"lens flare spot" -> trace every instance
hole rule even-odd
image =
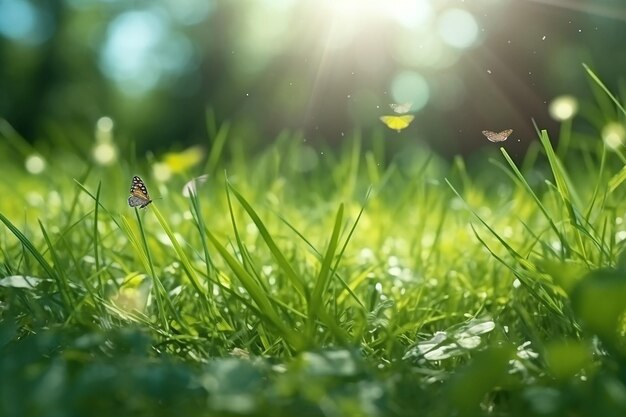
[[[428,84],[424,78],[416,72],[410,71],[398,73],[392,82],[391,89],[393,100],[398,103],[404,103],[409,102],[413,103],[412,107],[412,111],[418,111],[426,105],[430,97],[430,90]]]
[[[96,145],[93,149],[92,154],[95,161],[99,164],[103,166],[107,166],[112,164],[117,161],[118,152],[114,144],[110,142],[103,142]]]
[[[478,36],[478,25],[473,15],[465,10],[459,9],[449,9],[440,16],[437,23],[438,32],[444,42],[451,46],[461,49],[467,48],[472,46],[476,43]]]
[[[626,129],[621,123],[613,122],[606,125],[602,130],[601,135],[604,142],[608,147],[612,149],[616,149],[624,145],[624,141],[626,138]]]
[[[34,175],[38,175],[44,171],[46,167],[46,162],[42,156],[36,154],[32,154],[26,158],[25,163],[25,167],[28,172]]]
[[[578,108],[578,102],[576,98],[572,96],[568,95],[563,95],[555,98],[549,105],[549,113],[552,118],[558,121],[564,121],[570,119],[576,115]]]

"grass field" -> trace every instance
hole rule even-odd
[[[208,152],[195,148],[162,156],[136,157],[132,145],[113,139],[107,119],[100,122],[94,139],[52,132],[45,143],[33,149],[4,121],[0,121],[0,222],[0,416],[481,416],[626,416],[626,349],[623,314],[626,307],[625,197],[626,157],[623,145],[608,146],[609,138],[623,138],[626,113],[618,101],[588,69],[596,101],[580,104],[580,132],[566,119],[557,138],[539,129],[523,161],[515,162],[506,151],[506,142],[469,159],[445,160],[409,140],[400,153],[390,154],[384,137],[354,134],[338,149],[312,149],[296,134],[284,133],[262,152],[245,151],[245,140],[233,136],[228,124],[217,126],[208,114]],[[153,201],[144,210],[127,207],[128,192],[133,175],[141,175]],[[192,192],[184,184],[202,175]]]

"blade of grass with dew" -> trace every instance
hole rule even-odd
[[[527,261],[523,263],[519,262],[520,258],[516,259],[524,269],[521,270],[508,263],[494,252],[484,240],[480,236],[472,224],[472,231],[479,242],[486,248],[493,258],[509,269],[514,275],[524,286],[534,298],[540,302],[549,310],[569,324],[572,324],[572,317],[565,314],[556,301],[556,295],[548,293],[545,286],[541,284],[537,278],[538,272],[535,267]],[[495,232],[489,229],[492,234]]]
[[[531,263],[509,245],[473,208],[471,208],[465,200],[451,183],[446,178],[445,180],[453,192],[464,204],[474,217],[476,217],[491,234],[496,238],[512,257],[522,265],[532,271],[536,272],[535,266]]]
[[[258,272],[244,244],[238,229],[233,206],[231,201],[230,192],[228,181],[225,181],[225,190],[230,218],[237,246],[238,254],[240,257],[243,268],[255,278],[260,286],[266,291],[268,291]]]
[[[322,260],[323,256],[308,239],[287,220],[278,213],[276,213],[279,219],[301,239],[311,250],[318,260]],[[357,285],[353,284],[358,277],[351,280],[349,284],[340,276],[336,274],[337,279],[343,284],[347,292],[344,296],[350,295],[361,307],[365,308],[364,304],[363,304],[354,291],[354,289]],[[358,279],[359,283],[365,278]]]
[[[170,240],[178,258],[182,265],[185,272],[197,294],[204,310],[212,315],[217,313],[211,309],[208,303],[207,296],[207,292],[201,284],[199,279],[187,255],[183,250],[174,233],[169,225],[157,207],[152,207],[152,212]]]
[[[341,204],[336,215],[335,222],[330,240],[317,277],[314,286],[309,303],[309,320],[307,323],[307,329],[310,340],[314,339],[316,316],[338,337],[341,342],[345,344],[348,339],[347,335],[336,323],[324,307],[324,294],[328,287],[329,281],[332,274],[331,265],[337,249],[340,232],[343,220],[344,205]]]
[[[80,218],[73,223],[68,225],[61,231],[57,234],[60,236],[63,236],[67,234],[73,229],[77,226],[81,224],[83,221],[91,216],[91,211],[87,211],[89,212],[84,213]],[[52,241],[54,246],[56,246],[59,241],[62,240],[58,236],[56,239]],[[47,246],[41,253],[45,256],[48,252],[49,248]]]
[[[144,250],[139,242],[139,240],[126,217],[122,217],[122,221],[119,224],[122,230],[128,238],[138,257],[145,270],[150,272],[150,277],[153,281],[156,306],[158,311],[157,318],[163,328],[169,332],[169,322],[165,309],[165,304],[168,303],[168,308],[176,314],[177,313],[170,301],[166,291],[155,271],[150,257]],[[140,232],[143,236],[143,228],[139,219],[140,228]],[[144,237],[144,248],[147,248],[147,243]],[[137,212],[136,215],[139,217]]]
[[[55,269],[49,264],[41,253],[27,237],[0,212],[0,219],[11,232],[21,243],[24,248],[34,257],[37,262],[43,269],[47,275],[55,281],[65,303],[68,309],[70,306],[70,295],[65,293],[65,286]]]
[[[214,139],[207,160],[204,171],[210,175],[216,175],[217,171],[218,164],[223,153],[225,143],[229,133],[230,128],[230,124],[226,122],[221,125],[219,129],[215,135],[211,135]],[[210,133],[210,127],[209,130]]]
[[[336,273],[340,262],[347,248],[348,244],[351,240],[358,224],[364,212],[367,203],[372,192],[372,188],[371,185],[368,189],[358,214],[350,229],[342,246],[336,258],[335,263],[328,278],[329,280],[332,276],[336,276],[339,281],[342,285],[344,290],[347,290],[353,297],[361,307],[365,307],[363,303],[352,291],[349,285]],[[340,207],[340,209],[343,215],[343,203]],[[337,220],[341,220],[338,212],[338,216]]]
[[[252,312],[260,316],[263,314],[254,303],[247,299],[225,284],[220,279],[231,282],[230,277],[216,268],[215,271],[215,278],[207,277],[207,280],[213,283],[230,296],[236,299],[240,303],[242,304]],[[227,320],[233,317],[228,315],[226,316],[222,316],[226,321],[222,323],[218,323],[218,327],[223,330],[233,331],[236,327],[232,320]],[[302,313],[296,310],[291,311],[298,315],[302,315]],[[205,232],[208,236],[209,231],[205,228]],[[229,307],[230,311],[234,311],[235,309]],[[202,273],[199,269],[197,273]],[[224,323],[225,327],[220,327]]]
[[[364,201],[354,222],[338,255],[331,272],[332,272],[331,276],[335,276],[342,285],[344,290],[346,290],[359,305],[363,308],[365,307],[363,303],[353,291],[350,285],[340,276],[337,273],[339,263],[344,254],[348,244],[351,239],[362,216],[366,205],[372,192],[372,187],[369,187]],[[281,216],[278,217],[305,242],[323,262],[323,259],[321,254],[300,232],[285,219]],[[343,211],[343,205],[339,208]]]
[[[574,212],[574,206],[582,206],[580,198],[577,194],[575,189],[572,185],[571,181],[567,172],[563,166],[560,160],[556,155],[549,138],[546,130],[541,131],[540,139],[545,151],[554,177],[556,182],[559,193],[566,204],[572,221],[575,222],[579,222]]]
[[[72,270],[80,282],[87,293],[87,296],[83,296],[81,300],[77,300],[73,310],[69,313],[65,323],[70,323],[74,317],[81,313],[80,308],[83,303],[85,303],[88,298],[91,299],[92,306],[97,309],[101,309],[102,306],[91,283],[91,281],[85,276],[84,271],[74,253],[72,243],[67,239],[65,234],[61,234],[59,238],[59,243],[63,244],[65,249],[63,252],[67,254],[73,266]],[[89,247],[84,250],[88,251]]]
[[[281,268],[300,295],[302,297],[306,298],[307,290],[303,281],[302,280],[280,250],[272,238],[264,224],[256,212],[243,196],[229,183],[228,184],[229,192],[232,192],[254,223],[263,239]]]
[[[607,151],[606,146],[602,146],[602,150],[600,164],[597,175],[597,180],[595,184],[593,192],[585,214],[584,215],[584,220],[588,223],[595,204],[597,200],[600,190],[601,185],[605,184],[605,191],[604,196],[606,195],[606,183],[603,179],[606,165],[606,159]],[[605,200],[604,197],[601,199],[601,203],[600,207],[602,207]]]
[[[604,84],[590,68],[583,62],[583,66],[588,74],[595,83],[602,88],[602,89],[607,95],[614,103],[621,112],[626,116],[626,110],[610,91]]]
[[[74,215],[75,210],[80,206],[78,204],[80,193],[78,189],[74,194],[70,205],[69,212],[66,218],[66,226],[71,222]],[[90,174],[92,167],[90,164],[80,178],[78,182],[85,183]]]
[[[589,239],[596,247],[601,252],[607,251],[601,239],[597,238],[595,229],[591,223],[585,222],[586,227],[584,227],[580,221],[573,222],[569,222],[574,228],[580,239],[580,243],[579,247],[583,250],[579,254],[587,263],[589,260],[589,255],[585,249],[584,242],[581,237],[581,234],[589,238]],[[572,210],[576,219],[584,220],[582,214],[578,212],[576,207],[572,206]],[[558,194],[558,187],[546,180],[548,187],[555,190],[555,195]]]
[[[555,257],[560,259],[560,255],[554,247],[541,239],[541,236],[552,228],[548,225],[544,230],[537,233],[522,219],[518,217],[517,219],[532,239],[529,241],[528,246],[523,252],[526,253],[526,257],[534,252],[534,248],[538,243],[543,250],[542,254],[540,255],[545,257],[549,253]],[[534,253],[540,253],[539,251]]]
[[[190,206],[192,215],[200,237],[206,268],[207,279],[215,274],[215,266],[212,261],[208,248],[206,237],[203,232],[206,226],[203,216],[202,217],[201,202],[196,193],[190,193]],[[206,292],[210,292],[208,288]]]
[[[587,259],[588,255],[581,233],[591,237],[592,233],[588,229],[583,226],[577,207],[581,207],[580,199],[577,196],[567,173],[554,151],[546,130],[542,130],[539,138],[546,152],[552,173],[556,182],[557,192],[566,208],[569,215],[570,222],[574,228],[579,250],[583,257]]]
[[[62,267],[62,263],[48,235],[42,222],[38,220],[39,226],[53,261],[54,266],[52,267],[58,272],[54,275],[58,277],[57,283],[59,286],[59,290],[65,303],[66,303],[68,316],[75,310],[75,301],[72,296],[68,277],[66,274],[66,269]]]
[[[613,193],[626,179],[626,166],[625,166],[621,168],[619,172],[610,178],[607,184],[607,190],[606,195],[609,195]]]
[[[95,200],[94,215],[93,238],[92,236],[94,254],[95,266],[96,271],[100,271],[99,243],[99,234],[98,230],[99,220],[98,216],[99,212],[99,208],[101,187],[101,181],[99,181],[96,191]],[[103,285],[100,274],[98,274],[99,290],[102,291],[103,289]]]
[[[568,253],[572,251],[567,241],[550,216],[546,208],[533,190],[506,151],[502,146],[500,150],[506,160],[513,171],[519,185],[522,185],[533,199],[535,203],[542,213],[559,239],[562,250],[561,257],[564,257]]]
[[[304,346],[300,336],[297,332],[285,326],[273,306],[271,301],[256,281],[212,234],[207,230],[206,232],[209,239],[217,250],[256,304],[260,313],[262,314],[261,318],[266,318],[273,327],[278,330],[280,334],[292,349],[299,350]]]

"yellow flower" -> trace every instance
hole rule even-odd
[[[194,146],[179,152],[173,152],[165,154],[163,158],[163,161],[168,167],[172,173],[179,173],[187,171],[190,168],[198,164],[203,158],[204,154],[203,149],[199,146]]]

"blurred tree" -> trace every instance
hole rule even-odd
[[[390,111],[388,104],[401,100],[414,101],[415,122],[400,134],[385,130],[392,138],[424,139],[444,153],[466,152],[484,143],[479,131],[511,128],[526,143],[535,136],[530,119],[535,118],[541,127],[553,129],[557,123],[548,118],[547,105],[554,96],[564,93],[590,96],[581,62],[588,62],[614,91],[626,62],[622,44],[626,6],[621,0],[558,3],[477,1],[469,3],[395,0],[343,1],[164,0],[127,3],[113,0],[57,0],[49,3],[29,0],[1,0],[0,7],[0,114],[30,140],[46,137],[52,128],[91,135],[95,121],[105,114],[115,119],[118,138],[133,138],[141,149],[193,144],[206,137],[204,115],[207,107],[213,108],[219,120],[233,120],[249,141],[270,141],[283,129],[302,129],[307,140],[339,141],[354,129],[386,129],[377,118]]]

